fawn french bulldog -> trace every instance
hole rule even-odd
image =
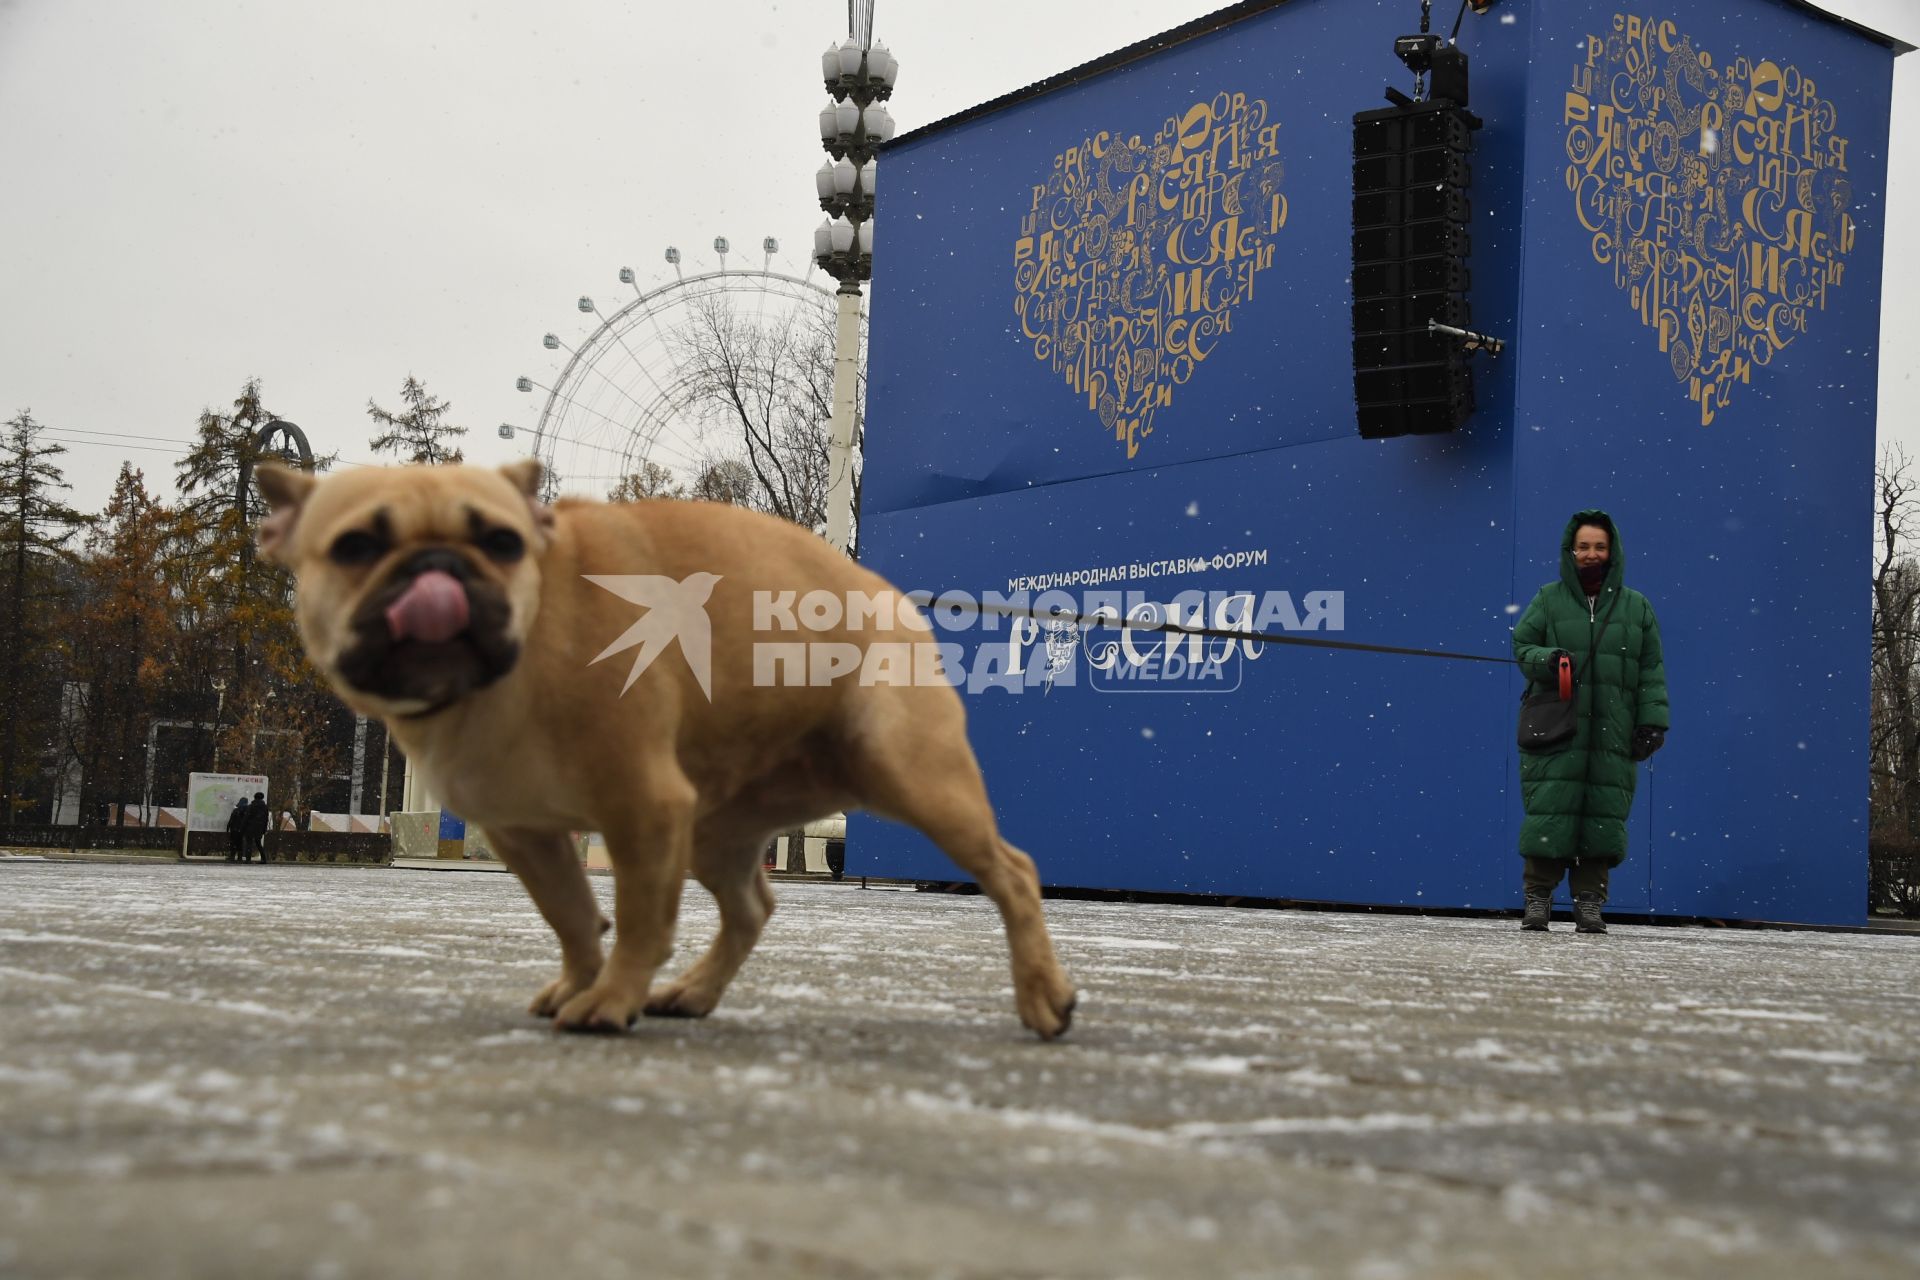
[[[323,477],[268,464],[256,476],[272,511],[259,527],[259,548],[296,577],[298,626],[310,659],[350,707],[384,721],[435,795],[479,826],[559,937],[562,969],[529,1008],[570,1031],[625,1030],[640,1014],[701,1017],[713,1009],[757,941],[775,904],[760,858],[771,835],[829,813],[860,807],[917,827],[976,880],[999,908],[1008,937],[1018,1016],[1044,1039],[1067,1030],[1076,999],[1046,931],[1034,862],[1000,836],[967,736],[961,698],[945,680],[927,679],[932,631],[916,604],[812,534],[781,520],[718,504],[673,501],[540,503],[537,461],[492,469],[469,466],[362,468]],[[653,985],[670,949],[684,881],[689,872],[716,898],[721,924],[708,952],[677,979]],[[755,648],[798,641],[874,658],[888,645],[913,658],[901,664],[825,664],[827,677],[793,681]],[[603,832],[614,875],[614,942],[603,955],[604,919],[569,838],[573,829]],[[792,632],[793,611],[768,606],[813,592],[863,601],[812,632]]]

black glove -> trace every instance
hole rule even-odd
[[[1629,752],[1631,759],[1637,762],[1647,760],[1664,745],[1666,730],[1650,726],[1640,726],[1635,730],[1631,743]]]

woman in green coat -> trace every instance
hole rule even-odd
[[[1602,913],[1611,869],[1624,860],[1627,850],[1626,822],[1637,782],[1637,764],[1661,748],[1670,720],[1659,630],[1652,606],[1642,594],[1623,585],[1624,554],[1615,524],[1604,511],[1586,510],[1571,517],[1562,540],[1559,579],[1540,588],[1513,631],[1513,652],[1529,681],[1528,694],[1558,689],[1558,657],[1571,656],[1578,727],[1571,739],[1542,751],[1522,750],[1519,775],[1526,816],[1520,835],[1525,905],[1522,929],[1546,930],[1554,887],[1567,875],[1573,893],[1578,933],[1605,933]]]

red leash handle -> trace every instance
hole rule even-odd
[[[1569,701],[1573,696],[1573,671],[1571,659],[1568,655],[1562,654],[1558,661],[1558,677],[1560,700]]]

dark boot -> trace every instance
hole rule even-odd
[[[1525,906],[1521,926],[1522,930],[1535,931],[1547,931],[1551,913],[1551,890],[1530,888],[1525,891]]]
[[[1579,894],[1575,901],[1574,909],[1576,924],[1576,932],[1584,934],[1607,934],[1607,928],[1602,917],[1601,909],[1604,901],[1598,894]]]

